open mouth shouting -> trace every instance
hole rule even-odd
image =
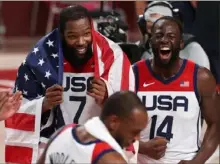
[[[169,60],[171,57],[171,48],[168,46],[161,46],[160,50],[159,51],[160,56],[161,60]]]

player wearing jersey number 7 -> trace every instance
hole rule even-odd
[[[22,113],[14,116],[13,120],[9,120],[7,124],[6,143],[6,162],[11,163],[36,163],[38,150],[57,129],[65,125],[73,123],[78,124],[83,124],[89,119],[95,116],[99,116],[101,112],[101,107],[106,98],[115,92],[122,90],[129,90],[134,91],[135,87],[134,74],[130,62],[119,46],[98,32],[94,30],[93,22],[87,9],[78,5],[74,5],[63,9],[60,14],[58,28],[45,36],[36,44],[25,60],[18,69],[18,76],[16,80],[15,85],[18,90],[22,91],[24,99],[24,104],[22,104]],[[20,149],[25,150],[25,156],[19,156]],[[17,139],[17,135],[22,135],[22,138]],[[39,143],[42,145],[36,147]],[[21,122],[18,120],[24,120]]]
[[[142,133],[138,159],[140,163],[173,163],[204,164],[214,152],[218,146],[217,126],[219,107],[217,103],[216,88],[215,80],[211,72],[205,68],[199,66],[191,61],[182,59],[179,58],[179,53],[183,45],[182,35],[183,30],[180,22],[174,18],[170,17],[162,17],[155,22],[152,27],[152,35],[150,43],[155,57],[151,60],[140,61],[133,66],[137,84],[137,93],[147,108],[148,114],[150,118],[149,125]],[[200,143],[201,129],[201,116],[203,116],[208,126],[202,143]]]

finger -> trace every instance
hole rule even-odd
[[[59,91],[54,91],[52,92],[47,92],[45,96],[48,98],[51,97],[58,96],[62,96],[63,92]]]
[[[99,90],[95,88],[93,88],[89,91],[92,93],[96,94],[96,95],[104,98],[105,94],[104,92]]]
[[[47,92],[52,91],[58,90],[63,91],[63,87],[57,84],[56,84],[52,86],[48,88],[47,87]]]
[[[87,92],[87,96],[88,95],[92,97],[94,97],[96,95],[92,92]]]
[[[103,99],[103,97],[95,94],[96,93],[91,92],[87,92],[88,95],[100,101],[104,100]]]
[[[1,92],[0,93],[0,99],[1,99],[6,96],[9,95],[9,91],[3,91]]]
[[[158,153],[159,158],[161,158],[165,156],[165,151],[163,152]]]
[[[63,100],[62,96],[53,96],[55,97],[51,97],[47,99],[47,101],[50,105],[51,104],[57,101],[62,101]]]
[[[10,109],[13,110],[14,113],[18,111],[21,105],[22,100],[21,102],[21,100],[18,101],[13,103],[13,107]]]
[[[165,137],[157,136],[153,139],[160,140],[162,139],[165,140],[167,139]]]
[[[93,87],[90,89],[93,89],[94,88],[99,90],[100,91],[104,92],[105,91],[105,87],[104,87],[101,85],[94,83],[90,86]]]
[[[92,81],[92,83],[98,84],[99,85],[103,85],[101,86],[105,85],[105,82],[101,79],[94,78]]]
[[[63,100],[59,100],[61,101],[56,101],[51,104],[53,107],[54,107],[63,103]]]
[[[159,147],[155,147],[155,150],[159,152],[165,152],[165,151],[167,147],[168,146],[157,146]]]
[[[184,161],[181,161],[177,164],[184,164]]]
[[[88,92],[88,96],[89,95],[95,98],[96,99],[103,100],[104,98],[104,93],[100,93],[98,90],[94,89],[93,88],[91,92]]]
[[[16,101],[20,100],[22,96],[22,92],[18,91],[20,92],[17,92],[13,94],[13,100]]]
[[[0,110],[4,104],[10,99],[8,98],[10,97],[7,96],[3,97],[0,101]]]
[[[162,137],[155,137],[154,140],[156,145],[166,145],[169,141],[166,139]]]

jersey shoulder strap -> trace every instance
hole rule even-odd
[[[92,162],[90,163],[95,164],[96,164],[100,158],[104,156],[104,155],[108,153],[116,151],[108,144],[109,143],[103,142],[102,141],[97,143],[96,144],[93,151],[92,158]]]

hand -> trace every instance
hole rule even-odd
[[[101,79],[98,79],[94,78],[91,82],[91,87],[87,93],[89,95],[94,98],[95,98],[97,104],[102,105],[104,101],[107,97],[107,90],[105,82]]]
[[[177,164],[204,164],[201,162],[197,162],[194,160],[182,160]]]
[[[167,146],[166,146],[168,142],[165,138],[161,137],[156,137],[152,139],[145,143],[144,142],[145,146],[144,144],[145,149],[143,150],[146,152],[141,152],[144,154],[154,159],[158,160],[164,156],[165,154],[165,153]]]
[[[43,112],[44,112],[51,109],[56,106],[62,103],[63,101],[63,95],[62,97],[63,91],[63,87],[59,85],[56,84],[52,86],[48,88],[47,88],[45,96],[43,102],[42,108]]]
[[[8,91],[4,91],[6,92],[0,92],[0,121],[3,120],[7,119],[13,115],[13,114],[17,112],[20,107],[22,98],[22,93],[20,91],[13,94]]]

